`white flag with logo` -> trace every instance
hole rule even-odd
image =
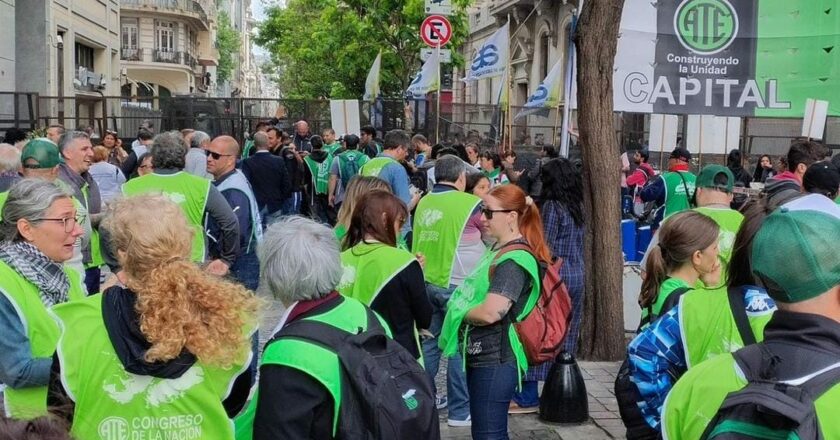
[[[380,81],[381,59],[382,52],[380,50],[372,65],[367,77],[365,85],[365,92],[363,98],[364,101],[368,102],[372,102],[377,98],[380,93]]]
[[[430,92],[439,90],[440,86],[440,62],[439,51],[436,49],[423,65],[420,71],[415,77],[406,91],[416,96],[419,95],[424,95]]]
[[[556,109],[559,105],[561,89],[564,85],[563,76],[562,60],[560,58],[548,73],[543,82],[539,85],[537,89],[528,99],[524,107],[514,118],[517,119],[537,113],[542,110]]]
[[[493,34],[478,50],[474,56],[468,68],[467,76],[463,81],[472,81],[485,78],[495,77],[504,74],[507,67],[509,55],[509,22]]]

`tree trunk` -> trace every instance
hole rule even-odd
[[[585,0],[577,26],[577,84],[578,120],[582,157],[586,222],[585,262],[586,266],[586,288],[580,356],[594,360],[620,360],[625,354],[622,293],[623,261],[620,240],[620,155],[614,125],[613,100],[613,71],[619,24],[624,0]]]

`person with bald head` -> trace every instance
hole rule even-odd
[[[313,148],[310,142],[311,134],[308,122],[304,120],[300,120],[295,125],[295,132],[292,141],[298,152],[304,152],[311,153]]]
[[[236,169],[236,161],[240,150],[238,142],[232,137],[224,135],[215,138],[205,147],[207,168],[207,172],[213,176],[212,184],[221,192],[238,219],[240,243],[239,254],[230,270],[233,277],[247,288],[256,290],[259,277],[259,265],[256,255],[257,242],[262,238],[262,224],[256,199],[248,180],[243,172]],[[219,252],[217,241],[221,230],[210,220],[207,229],[210,255],[215,256]]]

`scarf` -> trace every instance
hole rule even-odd
[[[47,307],[66,302],[69,289],[69,281],[61,265],[51,260],[33,245],[26,242],[7,242],[0,245],[0,259],[28,281],[38,288],[41,301]]]

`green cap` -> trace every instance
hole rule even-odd
[[[724,191],[728,193],[732,193],[735,179],[733,173],[725,166],[715,164],[711,164],[704,167],[696,179],[696,186],[699,188],[714,188]],[[716,184],[716,180],[722,173],[726,178],[725,183],[720,182]]]
[[[41,169],[52,168],[60,164],[61,162],[58,146],[48,139],[42,138],[30,140],[24,147],[21,154],[21,162],[24,168],[30,168]]]
[[[840,210],[798,210],[783,206],[765,219],[754,239],[751,252],[753,274],[762,282],[773,299],[785,303],[796,303],[816,297],[840,284],[840,253],[837,252],[835,239],[840,236]]]

